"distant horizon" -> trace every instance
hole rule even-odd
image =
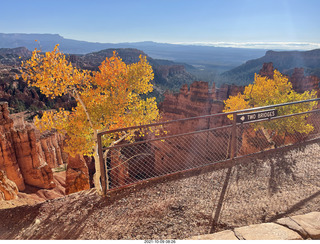
[[[6,0],[1,2],[0,33],[57,33],[68,39],[102,43],[118,43],[152,41],[159,43],[210,45],[229,47],[291,50],[308,50],[320,47],[320,33],[319,29],[320,17],[319,11],[320,7],[319,0],[187,0],[120,0],[116,1],[110,0],[45,0]]]
[[[162,44],[185,45],[203,46],[212,47],[238,48],[251,49],[275,50],[279,50],[286,51],[284,50],[293,51],[295,50],[300,51],[305,51],[317,49],[320,49],[320,43],[306,42],[170,42],[160,42],[151,40],[137,41],[112,42],[107,42],[91,41],[75,39],[64,36],[58,33],[0,33],[0,34],[11,35],[58,35],[64,39],[68,39],[78,41],[82,41],[91,43],[108,44],[136,43],[150,42]]]

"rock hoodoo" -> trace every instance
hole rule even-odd
[[[318,91],[318,97],[320,97],[319,87],[320,81],[320,79],[316,76],[305,76],[304,72],[304,68],[294,68],[291,76],[287,76],[290,83],[291,81],[292,85],[292,86],[295,91],[299,93],[304,93],[302,92],[314,90]],[[268,78],[273,78],[274,69],[275,69],[272,62],[268,63],[264,63],[262,68],[259,72],[260,75],[270,77]]]
[[[68,156],[68,162],[66,176],[66,194],[70,194],[76,192],[90,189],[89,171],[84,157],[79,155],[77,155],[73,157],[72,156]]]
[[[12,181],[8,179],[4,171],[0,170],[0,201],[3,200],[11,200],[16,198],[17,197],[18,189],[17,185]]]
[[[52,168],[62,164],[62,137],[51,132],[49,132],[45,135],[40,135],[39,131],[30,123],[24,123],[22,118],[13,120],[9,114],[7,102],[1,102],[0,105],[0,159],[0,170],[6,172],[8,179],[14,182],[20,191],[25,190],[25,184],[42,188],[50,189],[54,187]]]

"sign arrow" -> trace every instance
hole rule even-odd
[[[236,122],[239,123],[249,122],[252,121],[265,119],[269,119],[278,115],[278,111],[275,109],[271,110],[265,110],[257,112],[241,114],[238,114],[236,117]]]

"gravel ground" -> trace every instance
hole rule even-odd
[[[131,193],[120,199],[111,201],[97,195],[94,190],[77,193],[58,199],[47,201],[41,204],[0,210],[0,239],[165,239],[184,239],[192,236],[210,233],[212,217],[217,207],[221,190],[225,181],[227,169],[223,169],[179,180],[161,183]],[[281,217],[307,213],[313,211],[320,211],[320,145],[315,143],[289,151],[277,153],[271,156],[266,156],[254,159],[246,159],[239,165],[232,168],[216,231],[252,224],[272,221]]]

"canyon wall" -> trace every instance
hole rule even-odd
[[[9,180],[13,181],[17,186],[19,191],[23,191],[27,185],[48,189],[55,187],[53,176],[52,168],[59,166],[63,163],[62,146],[62,142],[63,138],[56,133],[50,132],[41,135],[32,123],[25,122],[23,117],[18,114],[11,116],[9,114],[7,102],[0,102],[0,109],[0,170],[3,170],[6,174]]]

